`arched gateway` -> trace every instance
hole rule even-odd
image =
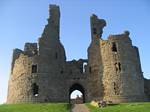
[[[38,43],[26,43],[24,49],[25,50],[14,49],[13,53],[12,60],[11,74],[8,87],[8,92],[7,103],[47,102],[67,102],[71,100],[67,97],[75,90],[79,90],[83,95],[83,102],[95,100],[102,100],[100,99],[116,102],[141,101],[145,101],[144,84],[144,80],[141,68],[140,63],[138,48],[132,45],[132,42],[129,36],[128,30],[121,34],[117,35],[110,35],[107,40],[102,39],[103,28],[107,25],[104,19],[100,19],[95,15],[93,14],[90,19],[91,31],[91,42],[89,47],[87,51],[88,59],[83,59],[68,61],[66,61],[66,56],[64,48],[60,41],[59,29],[60,25],[60,13],[59,6],[54,5],[50,5],[48,23],[45,27],[43,33],[39,39]],[[77,44],[72,42],[71,42],[71,44]],[[67,36],[71,39],[70,35]],[[85,37],[85,39],[89,37]]]
[[[74,99],[78,101],[77,102],[81,103],[85,103],[85,89],[83,88],[84,87],[77,83],[75,84],[74,84],[70,87],[69,92],[69,102],[71,102],[71,93],[76,90],[80,91],[82,93],[82,97],[81,97]]]

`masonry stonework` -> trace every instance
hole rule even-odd
[[[102,37],[103,29],[106,25],[106,21],[104,19],[100,19],[95,15],[93,14],[90,19],[91,25],[91,43],[88,49],[88,59],[83,59],[68,61],[66,61],[66,57],[64,48],[60,41],[59,35],[60,19],[60,10],[58,6],[54,5],[50,5],[48,23],[45,27],[41,37],[39,39],[38,43],[26,43],[24,49],[25,50],[14,49],[13,53],[11,73],[9,82],[8,91],[7,103],[19,103],[42,102],[70,102],[70,95],[74,90],[78,90],[82,92],[83,96],[83,102],[86,102],[94,100],[102,100],[111,101],[115,103],[123,102],[138,101],[147,101],[150,96],[150,87],[146,86],[147,81],[144,83],[143,73],[142,73],[139,54],[137,47],[132,45],[132,42],[129,36],[128,30],[121,34],[115,35],[109,35],[108,40],[103,40]]]

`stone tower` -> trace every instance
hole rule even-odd
[[[91,100],[99,98],[102,100],[103,98],[103,86],[102,82],[103,72],[103,68],[101,56],[100,45],[100,40],[102,36],[103,28],[104,26],[105,28],[106,24],[105,20],[101,19],[97,19],[99,18],[97,16],[93,14],[90,19],[91,27],[91,43],[88,49],[88,67],[89,71],[88,76],[89,74],[88,78],[89,90],[93,90],[93,89],[96,91],[92,91],[89,93],[89,97]]]
[[[105,20],[99,19],[96,15],[92,15],[90,19],[91,21],[91,43],[88,49],[88,59],[83,59],[68,61],[66,61],[66,57],[64,48],[60,41],[59,31],[60,19],[60,11],[58,5],[50,5],[48,23],[45,27],[41,37],[39,39],[39,43],[26,43],[24,49],[25,50],[14,49],[13,53],[11,73],[9,82],[8,91],[7,103],[19,103],[42,102],[70,102],[70,95],[74,90],[78,90],[82,92],[83,96],[83,102],[95,100],[104,100],[111,101],[115,103],[118,102],[141,101],[146,101],[147,99],[144,92],[144,80],[141,68],[139,53],[137,47],[133,46],[127,30],[123,34],[115,35],[110,35],[107,40],[103,40],[102,37],[103,29],[106,25]],[[150,93],[149,91],[146,93]]]

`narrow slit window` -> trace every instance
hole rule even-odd
[[[116,83],[114,81],[113,85],[114,83],[114,90],[116,96],[117,92]]]
[[[118,70],[118,64],[117,63],[114,64],[115,66],[116,73]]]
[[[37,73],[37,65],[32,65],[32,73]]]
[[[120,73],[121,69],[121,63],[119,62],[117,62],[113,65],[115,65],[115,69],[117,73],[119,71]]]
[[[112,42],[112,50],[113,52],[117,52],[117,46],[115,42]]]
[[[39,94],[39,86],[35,83],[33,83],[32,88],[33,94],[34,96],[38,96]]]
[[[113,85],[114,87],[114,91],[115,95],[119,95],[119,87],[114,81]]]

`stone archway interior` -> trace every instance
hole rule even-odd
[[[69,92],[69,102],[74,104],[75,103],[85,103],[85,92],[83,87],[79,84],[75,84],[71,86]]]

